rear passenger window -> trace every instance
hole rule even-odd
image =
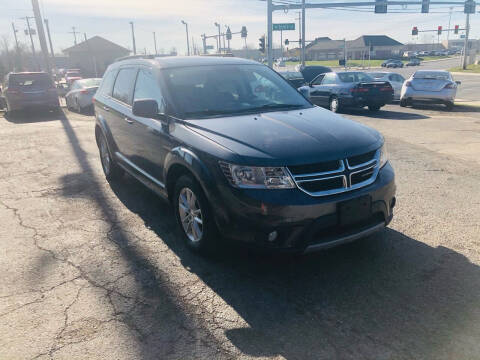
[[[112,95],[112,89],[115,78],[116,71],[114,70],[109,70],[103,77],[100,89],[98,91],[101,95],[108,96]]]
[[[116,78],[113,90],[112,96],[116,99],[126,104],[132,105],[133,86],[134,86],[137,69],[133,68],[125,68],[120,70]]]
[[[162,113],[164,112],[164,103],[160,88],[158,82],[156,78],[152,72],[146,69],[139,69],[138,75],[135,87],[134,100],[143,99],[153,99],[157,101],[158,105],[159,112]]]

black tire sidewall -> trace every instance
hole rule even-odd
[[[98,146],[100,155],[100,159],[102,168],[102,170],[108,182],[117,180],[123,176],[123,169],[120,168],[114,161],[111,155],[111,153],[108,146],[108,143],[103,133],[102,132],[99,136],[99,141]],[[103,163],[103,159],[101,155],[101,142],[105,142],[106,150],[108,154],[110,161],[110,168],[108,174],[106,171]]]
[[[189,248],[197,252],[204,252],[211,251],[217,236],[216,226],[213,219],[210,205],[199,183],[190,175],[183,175],[175,182],[173,204],[178,227],[184,241]],[[189,239],[184,230],[181,222],[179,208],[179,203],[178,201],[180,192],[184,188],[189,188],[195,195],[199,204],[202,214],[202,219],[203,223],[202,230],[203,230],[202,237],[199,241],[193,242]]]

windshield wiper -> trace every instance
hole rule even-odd
[[[282,104],[270,103],[272,104],[267,104],[257,107],[248,108],[244,109],[228,110],[209,110],[189,112],[185,112],[185,116],[198,116],[205,117],[214,116],[231,115],[235,115],[243,113],[260,112],[263,110],[288,109],[292,109],[301,108],[305,105],[295,104]]]

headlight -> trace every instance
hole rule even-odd
[[[293,180],[284,167],[256,167],[230,164],[223,162],[219,162],[220,166],[223,172],[231,184],[236,187],[243,188],[270,189],[290,189],[295,187]]]
[[[382,147],[380,149],[380,161],[379,159],[380,164],[380,168],[382,168],[388,161],[388,154],[386,144],[384,143]]]

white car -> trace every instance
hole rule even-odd
[[[74,81],[69,92],[65,96],[66,101],[66,105],[69,110],[73,109],[81,113],[87,109],[92,108],[92,99],[96,92],[99,86],[102,79],[100,78],[88,78]]]
[[[367,73],[376,81],[384,81],[389,82],[392,87],[394,91],[394,100],[398,100],[400,99],[401,91],[405,79],[402,75],[392,72],[370,72],[372,73]]]
[[[444,104],[447,108],[449,110],[453,109],[455,97],[457,90],[457,86],[462,82],[458,81],[454,81],[451,75],[448,71],[425,70],[418,70],[410,78],[405,81],[402,88],[400,102],[400,106],[405,106],[410,105],[414,102],[433,103],[437,103]]]

